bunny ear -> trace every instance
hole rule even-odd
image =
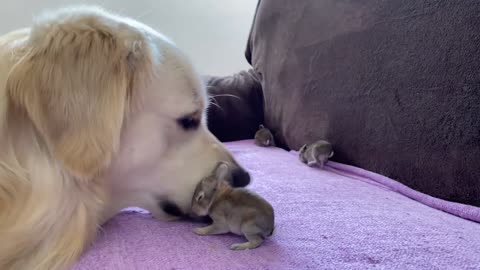
[[[222,162],[220,162],[215,171],[215,175],[217,180],[221,180],[226,181],[228,177],[229,171],[228,165],[226,163]]]
[[[259,126],[259,129],[264,129],[264,127],[261,123]]]
[[[305,144],[300,148],[299,152],[304,152],[306,150],[307,144]]]
[[[334,153],[334,151],[332,150],[329,156],[329,158],[333,157]]]

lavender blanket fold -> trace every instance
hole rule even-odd
[[[131,210],[123,212],[104,225],[96,242],[71,270],[106,269],[110,270],[139,269],[340,269],[480,269],[480,223],[480,208],[443,201],[412,190],[388,178],[350,166],[329,162],[325,170],[310,168],[301,163],[295,154],[276,148],[261,148],[254,145],[252,141],[241,141],[226,144],[238,160],[251,172],[253,180],[250,187],[272,203],[276,212],[276,229],[274,235],[256,250],[232,251],[228,249],[230,244],[243,241],[241,237],[230,235],[208,236],[197,236],[191,231],[196,227],[204,225],[185,222],[168,223],[155,220],[147,213]]]

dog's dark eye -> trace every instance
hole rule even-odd
[[[200,123],[198,119],[188,116],[187,117],[183,117],[177,120],[177,123],[185,130],[190,130],[195,129],[199,126],[199,122]]]

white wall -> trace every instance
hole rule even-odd
[[[182,49],[188,54],[200,72],[204,74],[219,75],[228,75],[249,67],[243,55],[257,0],[85,0],[81,1],[67,0],[0,0],[0,35],[21,27],[29,26],[33,16],[43,10],[76,4],[97,4],[121,14],[130,16],[147,24],[171,38]]]

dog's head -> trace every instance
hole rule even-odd
[[[230,182],[235,186],[245,186],[251,181],[248,174],[222,145],[206,128],[206,114],[207,101],[205,87],[186,57],[168,40],[150,28],[135,21],[112,15],[97,9],[83,8],[62,11],[42,19],[33,27],[28,38],[22,46],[23,55],[10,72],[7,84],[8,95],[13,107],[31,122],[46,150],[66,172],[81,181],[87,182],[92,179],[104,178],[109,187],[111,197],[106,212],[107,217],[123,207],[132,206],[144,207],[158,217],[165,217],[164,212],[175,208],[183,213],[188,213],[192,194],[197,183],[211,172],[219,161],[224,161],[231,166]]]

